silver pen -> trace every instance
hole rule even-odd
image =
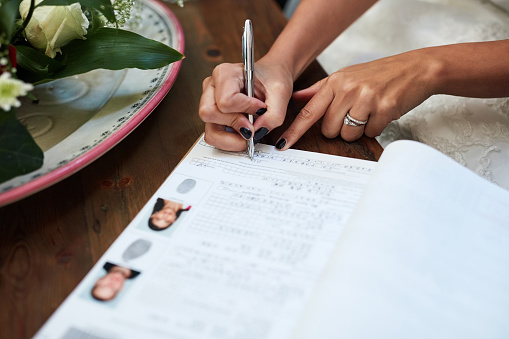
[[[242,40],[242,48],[243,58],[245,77],[245,84],[246,94],[250,97],[254,97],[254,47],[253,30],[251,21],[248,18],[245,22],[243,35]],[[254,155],[255,148],[254,144],[253,136],[247,140],[247,145],[248,153],[252,161]],[[248,117],[251,124],[255,123],[254,122],[253,115],[249,114],[248,113]]]

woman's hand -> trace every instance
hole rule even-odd
[[[365,134],[370,137],[378,136],[391,121],[399,118],[410,110],[417,106],[433,94],[431,85],[438,70],[434,61],[425,50],[417,50],[361,64],[355,65],[344,68],[306,89],[294,93],[293,98],[302,101],[309,101],[297,116],[294,122],[282,136],[276,145],[277,149],[286,149],[293,145],[311,126],[323,116],[321,128],[323,135],[329,138],[334,138],[340,135],[345,141],[353,141]],[[352,118],[361,121],[367,121],[366,125],[352,126],[344,123],[344,119],[348,112]]]
[[[212,76],[205,79],[203,83],[203,93],[200,101],[199,112],[200,117],[205,123],[205,141],[209,144],[224,150],[233,151],[241,151],[247,148],[246,140],[253,136],[256,143],[269,132],[283,123],[293,87],[293,80],[289,72],[285,71],[285,67],[270,61],[266,58],[259,61],[255,64],[254,98],[250,98],[244,92],[244,70],[242,64],[221,64],[214,69]],[[256,120],[252,125],[245,113],[253,114]]]

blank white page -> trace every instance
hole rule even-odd
[[[410,141],[397,141],[385,150],[377,169],[368,182],[367,189],[349,222],[307,307],[292,338],[505,338],[509,337],[509,192],[483,179],[430,147]]]

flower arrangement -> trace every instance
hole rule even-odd
[[[0,0],[0,183],[19,175],[31,172],[41,167],[43,163],[43,153],[26,128],[16,119],[16,110],[21,104],[18,98],[24,96],[37,100],[30,92],[35,85],[101,68],[112,70],[118,70],[128,68],[155,69],[183,59],[183,55],[164,44],[120,28],[129,18],[134,4],[132,0],[57,0]]]

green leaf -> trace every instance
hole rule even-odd
[[[182,59],[183,55],[172,48],[162,43],[144,37],[138,34],[128,31],[111,28],[98,28],[95,34],[85,40],[75,40],[62,47],[62,55],[58,55],[55,59],[62,63],[66,63],[64,67],[47,77],[38,76],[33,82],[53,80],[87,72],[98,68],[116,70],[127,68],[150,69],[156,69]]]
[[[15,26],[14,23],[17,17],[19,17],[19,5],[22,0],[0,0],[0,34],[6,33],[4,39],[9,40],[14,31]]]
[[[82,7],[95,9],[102,13],[111,23],[116,22],[113,5],[111,4],[110,0],[45,0],[38,4],[37,7],[50,5],[53,6],[67,6],[72,4],[78,2],[80,3]]]
[[[183,58],[182,54],[170,47],[160,42],[146,38],[136,33],[124,30],[112,28],[99,28],[94,35],[85,40],[75,40],[61,48],[65,56],[66,54],[67,61],[66,68],[78,66],[88,68],[87,71],[97,68],[102,68],[116,70],[127,68],[152,69],[160,68]]]
[[[18,64],[18,77],[27,82],[34,82],[43,79],[52,77],[56,71],[64,67],[64,64],[51,58],[30,46],[22,45],[16,45],[17,58]]]
[[[44,154],[23,125],[16,119],[14,109],[6,113],[0,111],[0,183],[8,180],[17,176],[31,172],[41,167],[43,163]]]
[[[95,11],[90,11],[87,13],[87,17],[90,23],[88,28],[87,31],[87,36],[89,37],[93,35],[96,31],[99,28],[104,26],[104,25],[100,17],[99,12]]]

